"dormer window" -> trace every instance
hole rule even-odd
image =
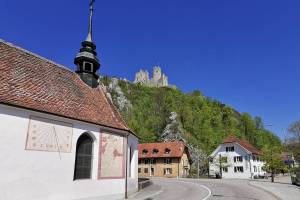
[[[234,146],[229,146],[231,147],[226,147],[226,152],[234,152]]]
[[[165,149],[165,154],[170,154],[171,150],[168,148]]]
[[[149,152],[148,151],[147,149],[143,149],[142,154],[145,155]]]
[[[84,71],[93,72],[93,64],[89,62],[84,62],[83,65],[83,69]]]
[[[159,150],[157,149],[153,149],[152,153],[154,154],[158,154]]]

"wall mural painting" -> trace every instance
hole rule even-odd
[[[99,179],[108,179],[119,178],[123,178],[125,177],[124,170],[124,154],[125,156],[124,146],[125,138],[121,136],[110,133],[101,133],[100,151],[99,154],[100,159],[99,166],[99,173],[98,175]]]
[[[72,142],[73,128],[71,123],[67,123],[50,119],[33,116],[30,117],[26,145],[26,150],[46,151],[67,153],[71,152]]]

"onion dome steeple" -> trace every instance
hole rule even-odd
[[[92,38],[92,20],[94,8],[94,4],[95,0],[90,0],[90,5],[89,3],[90,9],[89,22],[88,35],[85,41],[82,42],[82,46],[79,53],[75,56],[74,63],[77,67],[76,73],[79,75],[82,80],[83,81],[88,85],[93,88],[97,87],[99,83],[98,82],[99,77],[97,73],[97,71],[100,67],[100,63],[97,57],[96,49],[96,45],[93,43]]]

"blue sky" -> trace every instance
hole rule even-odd
[[[123,77],[133,81],[135,72],[142,68],[151,70],[152,65],[160,64],[164,71],[169,77],[171,83],[176,85],[182,90],[187,92],[198,89],[208,96],[219,100],[234,107],[241,112],[248,112],[253,116],[261,116],[266,124],[273,124],[268,128],[283,138],[286,133],[284,129],[292,122],[300,118],[300,91],[299,87],[300,67],[300,1],[296,0],[188,0],[96,0],[94,24],[94,40],[97,44],[99,56],[102,64],[100,74]],[[73,60],[80,47],[80,42],[85,39],[87,30],[88,10],[88,0],[53,0],[49,1],[31,0],[0,0],[0,38],[13,43],[68,67],[74,69]]]

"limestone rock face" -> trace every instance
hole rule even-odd
[[[182,135],[183,135],[183,129],[181,124],[177,119],[178,116],[176,112],[171,112],[168,119],[167,120],[167,124],[162,134],[161,133],[161,138],[164,142],[177,141],[181,141],[186,142]]]
[[[194,163],[203,162],[206,158],[207,160],[207,155],[199,148],[197,148],[194,146],[188,143],[186,139],[184,137],[184,131],[182,127],[182,124],[178,120],[178,116],[176,112],[171,112],[168,118],[167,119],[167,124],[162,134],[161,135],[161,139],[163,142],[178,141],[183,141],[187,146],[187,147],[189,150],[190,155],[193,162]]]
[[[138,83],[151,87],[167,87],[169,86],[168,81],[168,77],[164,74],[162,72],[161,68],[158,66],[154,66],[153,69],[153,76],[150,80],[149,76],[149,72],[146,70],[140,70],[140,71],[136,73],[134,83]]]
[[[112,78],[110,83],[108,89],[109,92],[113,101],[114,101],[116,105],[117,103],[117,107],[119,111],[127,111],[132,108],[132,104],[131,103],[125,96],[122,90],[118,84],[118,79],[116,78]],[[113,95],[111,95],[111,94],[115,94]]]

